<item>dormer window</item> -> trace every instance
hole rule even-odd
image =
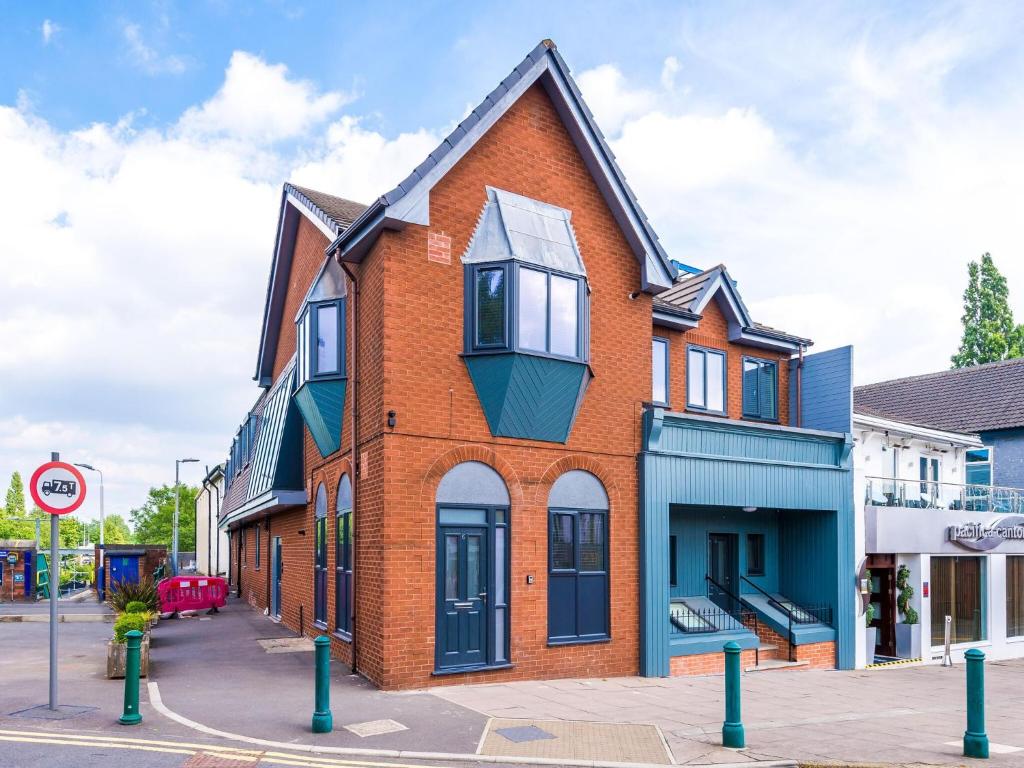
[[[488,189],[488,202],[463,262],[466,266],[467,325],[466,352],[522,352],[580,361],[587,361],[588,294],[585,269],[569,222],[570,212],[552,205],[495,189]]]
[[[296,321],[296,337],[298,386],[310,381],[343,377],[345,373],[345,323],[346,289],[344,279],[334,273],[340,270],[330,259],[308,295]]]

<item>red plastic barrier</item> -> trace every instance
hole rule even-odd
[[[187,610],[208,610],[222,607],[226,604],[227,590],[226,580],[220,577],[177,576],[160,581],[157,588],[161,613],[172,613]]]

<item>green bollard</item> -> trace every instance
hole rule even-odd
[[[744,729],[741,719],[741,702],[740,673],[741,651],[740,647],[736,642],[730,641],[724,645],[725,661],[725,675],[726,693],[725,697],[726,711],[722,732],[723,747],[740,749],[745,747],[745,736]]]
[[[126,664],[123,713],[118,722],[124,725],[134,725],[142,722],[142,718],[139,708],[139,697],[141,642],[144,634],[137,630],[131,630],[126,635]]]
[[[985,729],[984,692],[984,653],[975,647],[965,652],[966,666],[967,704],[967,727],[963,739],[963,756],[989,759],[989,742]]]
[[[330,733],[333,728],[333,718],[330,708],[330,676],[329,661],[330,641],[328,637],[321,635],[314,640],[315,650],[315,708],[312,719],[312,733]]]

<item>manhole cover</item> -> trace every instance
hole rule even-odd
[[[522,726],[510,727],[495,729],[497,733],[512,742],[519,743],[534,741],[545,739],[553,739],[557,738],[552,734],[537,727],[532,726]]]
[[[345,729],[361,737],[365,737],[390,733],[408,730],[406,726],[392,719],[381,719],[367,722],[344,725]]]
[[[95,706],[59,705],[56,710],[49,709],[48,705],[40,705],[32,708],[9,713],[13,717],[19,717],[35,719],[54,720],[63,720],[75,717],[84,713],[99,709]]]

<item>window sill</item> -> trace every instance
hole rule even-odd
[[[327,630],[329,628],[325,622],[314,621],[311,625],[315,628],[323,630]]]
[[[605,636],[601,637],[580,639],[576,638],[566,639],[548,639],[547,644],[548,647],[556,647],[576,645],[586,645],[610,643],[611,639],[610,636]]]
[[[470,350],[466,350],[459,354],[462,357],[467,357],[510,354],[523,355],[582,364],[589,364],[589,360],[576,356],[569,356],[540,351],[517,348],[506,348],[490,348]]]
[[[771,418],[764,418],[759,416],[746,414],[742,414],[742,419],[744,420],[768,424],[775,424],[777,425],[781,423],[779,417]]]
[[[709,416],[728,417],[728,412],[703,409],[698,407],[687,405],[685,411],[691,413]]]
[[[346,643],[351,644],[352,642],[352,637],[351,633],[345,632],[340,630],[336,630],[331,633],[334,638]]]
[[[443,676],[483,671],[492,671],[508,669],[512,669],[515,665],[511,663],[502,663],[493,665],[477,665],[439,669],[435,669],[431,674],[434,676]]]

